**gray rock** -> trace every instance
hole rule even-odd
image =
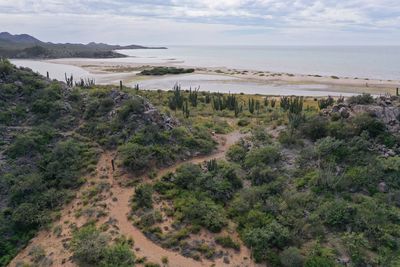
[[[387,184],[384,182],[382,182],[378,184],[378,191],[382,193],[387,193],[389,191],[388,188]]]
[[[20,87],[24,85],[23,84],[21,81],[15,81],[14,83],[15,85]]]
[[[341,117],[346,119],[350,117],[350,113],[346,107],[341,107],[339,110],[339,112],[341,116]]]
[[[230,264],[230,260],[229,259],[226,255],[223,259],[223,262],[226,264]]]

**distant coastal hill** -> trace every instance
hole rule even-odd
[[[113,50],[132,49],[167,49],[164,47],[148,47],[136,45],[121,46],[119,45],[110,45],[102,43],[96,43],[92,42],[87,44],[57,43],[43,42],[30,35],[26,34],[13,35],[7,32],[0,32],[0,57],[28,59],[61,58],[109,58],[127,57],[124,55],[116,52]]]

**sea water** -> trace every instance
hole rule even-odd
[[[123,60],[143,63],[147,62],[170,63],[174,63],[181,65],[207,67],[222,67],[299,74],[348,77],[353,78],[366,78],[388,80],[400,80],[400,46],[170,46],[166,50],[122,50],[118,52],[134,57]]]

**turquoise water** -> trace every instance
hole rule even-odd
[[[169,63],[174,62],[179,65],[210,67],[222,67],[280,72],[284,72],[298,74],[315,74],[328,76],[333,75],[344,77],[359,78],[368,78],[388,80],[400,80],[400,46],[169,46],[167,50],[122,50],[118,52],[124,53],[135,58],[125,58],[124,61],[144,63],[150,62],[159,63]]]

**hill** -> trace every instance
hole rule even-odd
[[[116,52],[113,50],[134,49],[167,49],[164,47],[147,47],[136,45],[121,46],[119,45],[110,45],[102,43],[75,44],[67,43],[63,44],[57,43],[44,42],[35,38],[35,37],[25,34],[13,35],[7,32],[2,32],[0,35],[0,57],[13,58],[33,58],[37,59],[50,58],[68,58],[72,57],[93,58],[106,58],[125,57],[127,56]]]
[[[38,229],[48,227],[52,221],[57,219],[61,207],[73,199],[77,191],[94,172],[99,157],[104,150],[122,149],[129,158],[129,166],[138,174],[149,168],[167,166],[189,155],[210,152],[215,145],[208,133],[198,128],[191,130],[179,125],[178,121],[160,112],[144,98],[133,93],[125,92],[111,87],[71,88],[60,82],[48,80],[28,69],[18,69],[5,60],[0,60],[0,67],[0,266],[5,266],[30,239],[35,236]]]
[[[17,69],[3,60],[0,65],[0,123],[3,127],[1,140],[0,195],[0,256],[3,265],[20,266],[24,263],[42,266],[130,266],[134,263],[140,266],[258,266],[301,267],[328,266],[400,266],[400,96],[373,97],[367,94],[346,98],[263,97],[259,95],[225,94],[183,90],[177,85],[170,91],[155,91],[80,84],[73,87],[46,79],[26,69]]]

